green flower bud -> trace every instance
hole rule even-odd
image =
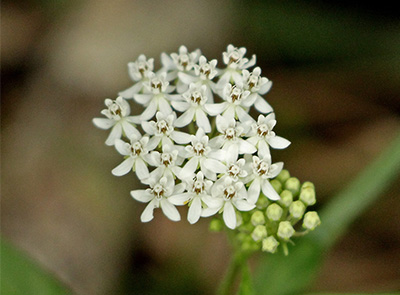
[[[284,169],[280,172],[280,174],[275,178],[283,184],[284,183],[290,178],[290,174],[288,170]]]
[[[259,209],[264,209],[269,205],[270,201],[265,196],[261,195],[260,196],[257,201],[256,206]]]
[[[245,252],[251,252],[256,251],[258,250],[260,246],[249,236],[246,237],[248,238],[244,240],[241,246],[242,251]]]
[[[314,189],[315,191],[315,187],[313,183],[309,181],[307,181],[303,183],[301,187],[301,189],[310,188]]]
[[[300,187],[300,182],[297,178],[293,177],[290,177],[285,183],[285,189],[291,191],[294,196],[295,196],[299,193]]]
[[[212,219],[209,226],[210,231],[214,232],[218,232],[222,230],[224,226],[224,222],[222,220],[218,219]]]
[[[321,224],[321,222],[317,212],[313,211],[310,211],[305,214],[303,221],[303,227],[309,230],[314,230],[317,226]]]
[[[304,213],[306,208],[302,201],[297,200],[290,205],[289,210],[290,214],[295,218],[298,219],[302,218],[302,217]]]
[[[265,224],[265,220],[264,213],[261,211],[257,211],[253,213],[251,217],[251,222],[254,226],[261,225]]]
[[[273,221],[279,221],[282,216],[283,210],[278,204],[274,203],[270,205],[269,205],[266,211],[266,214],[269,219]]]
[[[316,198],[315,191],[314,189],[310,187],[306,187],[301,190],[299,199],[305,203],[308,206],[314,205],[316,202]]]
[[[262,241],[262,251],[266,252],[275,253],[279,244],[279,242],[272,236],[270,236],[266,238]]]
[[[279,203],[280,204],[285,207],[289,207],[290,205],[293,201],[293,195],[291,191],[287,190],[283,190],[280,195],[281,197],[282,198],[278,201]]]
[[[253,231],[252,233],[252,237],[254,241],[258,241],[263,239],[267,237],[267,230],[265,226],[263,225],[257,225]]]
[[[282,191],[282,186],[281,182],[275,179],[274,179],[270,181],[271,184],[275,190],[278,194]]]
[[[295,232],[294,228],[293,227],[289,221],[283,221],[279,223],[279,224],[277,233],[278,237],[284,240],[288,240],[292,237]]]

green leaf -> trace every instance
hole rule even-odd
[[[324,255],[346,231],[353,221],[365,211],[376,199],[380,197],[386,188],[398,177],[400,169],[400,136],[394,140],[393,144],[363,171],[358,176],[354,181],[328,203],[320,213],[322,225],[310,234],[298,240],[296,245],[290,248],[288,257],[280,253],[264,256],[260,264],[255,282],[256,294],[267,294],[282,295],[299,294],[304,291],[314,277],[321,264]]]
[[[38,295],[36,294],[45,295],[51,295],[72,294],[63,287],[61,283],[43,270],[41,268],[28,258],[2,239],[1,242],[1,287],[0,292],[1,294],[24,295]]]

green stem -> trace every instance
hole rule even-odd
[[[253,295],[254,293],[254,289],[253,287],[251,274],[248,261],[246,260],[242,263],[241,267],[241,271],[242,273],[241,282],[239,288],[239,295]]]
[[[241,265],[243,264],[243,256],[238,250],[237,253],[236,251],[231,259],[231,260],[224,278],[219,287],[217,294],[220,295],[228,295],[232,294],[232,291],[234,283],[241,269]]]

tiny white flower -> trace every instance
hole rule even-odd
[[[266,101],[262,96],[270,90],[272,86],[272,82],[266,78],[261,76],[261,69],[257,66],[251,73],[247,70],[243,70],[242,74],[243,84],[244,89],[249,90],[251,93],[249,99],[253,100],[255,108],[262,113],[269,113],[273,111],[273,109]]]
[[[145,55],[141,54],[135,62],[128,63],[128,69],[131,79],[137,83],[125,90],[119,93],[119,95],[125,98],[133,98],[133,95],[140,92],[142,90],[144,81],[148,80],[148,74],[152,72],[154,67],[154,58],[147,59]]]
[[[105,99],[105,105],[108,107],[100,112],[108,118],[94,118],[93,123],[99,128],[106,130],[112,128],[111,132],[108,137],[105,143],[110,146],[114,145],[115,141],[118,139],[120,139],[123,134],[128,138],[130,138],[134,135],[141,137],[140,132],[135,128],[134,123],[139,123],[138,118],[133,116],[129,116],[130,112],[130,107],[128,103],[121,97],[119,97],[115,100]]]
[[[209,207],[213,207],[218,206],[219,202],[214,198],[212,198],[210,192],[213,182],[209,180],[205,179],[203,174],[200,170],[195,177],[192,177],[185,180],[187,192],[182,193],[171,196],[169,199],[170,202],[175,205],[184,205],[189,203],[190,206],[188,211],[187,220],[192,224],[196,223],[199,219],[201,215],[202,211],[202,203],[204,203]]]
[[[188,161],[182,169],[179,178],[184,179],[194,174],[200,164],[200,169],[203,174],[208,178],[212,180],[216,180],[216,173],[220,173],[225,170],[225,166],[221,162],[225,157],[223,150],[212,149],[209,145],[209,138],[201,127],[197,131],[195,136],[191,134],[191,145],[185,146],[186,155],[185,157],[189,159]]]
[[[224,221],[228,228],[233,229],[237,227],[237,222],[235,208],[240,211],[249,211],[255,208],[255,205],[247,201],[247,192],[242,182],[233,182],[231,178],[226,178],[223,184],[218,184],[216,189],[212,191],[212,195],[218,205],[214,207],[209,207],[203,210],[201,217],[207,217],[211,216],[215,214],[219,211],[223,211],[223,217]]]
[[[150,173],[150,178],[158,179],[165,176],[173,177],[179,175],[182,168],[179,166],[183,163],[183,158],[178,156],[179,152],[175,146],[168,144],[162,145],[162,153],[157,151],[153,151],[148,158],[148,163],[157,168]],[[143,180],[144,183],[148,182],[147,180]]]
[[[143,190],[137,190],[131,191],[131,196],[135,199],[139,201],[144,203],[148,203],[145,209],[141,215],[141,222],[150,222],[153,218],[153,212],[155,208],[161,208],[163,212],[170,220],[175,221],[180,221],[180,215],[178,211],[173,204],[168,200],[171,195],[183,193],[184,188],[184,184],[179,184],[175,186],[174,180],[168,177],[162,177],[161,179],[157,180],[151,178],[149,184],[150,188]]]
[[[146,162],[148,161],[149,150],[147,149],[147,145],[149,141],[149,136],[144,136],[141,138],[135,135],[131,135],[130,144],[118,138],[115,142],[115,147],[120,154],[127,157],[122,163],[112,170],[112,174],[116,176],[121,176],[127,174],[131,170],[135,171],[137,176],[141,180],[149,177],[149,173]]]
[[[249,114],[248,115],[249,108],[253,105],[256,98],[255,96],[250,97],[250,91],[245,90],[241,88],[236,85],[231,85],[230,83],[226,83],[222,93],[222,96],[225,101],[221,103],[215,104],[211,104],[205,105],[205,109],[210,115],[215,116],[221,114],[228,119],[235,118],[237,117],[241,122],[251,121],[253,120]]]
[[[233,119],[228,119],[220,115],[216,117],[216,125],[217,129],[220,134],[210,140],[210,146],[211,146],[217,149],[220,148],[227,150],[231,146],[235,146],[238,154],[254,154],[257,150],[254,145],[243,139],[243,136],[245,136],[250,128],[248,123],[240,123]]]
[[[236,84],[240,86],[242,82],[241,71],[250,67],[254,65],[256,61],[256,57],[254,54],[250,60],[244,57],[245,53],[247,51],[245,47],[237,48],[232,45],[228,45],[226,52],[223,52],[223,61],[228,67],[223,71],[218,84],[224,84],[233,80]]]
[[[157,112],[156,117],[156,121],[149,121],[151,122],[143,121],[142,124],[142,128],[147,134],[152,136],[148,144],[148,148],[151,150],[155,149],[159,144],[161,141],[163,145],[173,145],[173,141],[179,144],[185,144],[189,143],[191,139],[191,135],[183,132],[174,130],[174,122],[177,115],[173,112],[172,114],[166,115],[160,112]]]
[[[272,113],[266,116],[259,115],[257,122],[252,124],[247,141],[258,148],[258,154],[262,157],[270,153],[269,146],[276,149],[284,149],[290,145],[290,141],[282,137],[276,135],[272,130],[276,123],[275,117],[276,116]]]
[[[245,183],[252,181],[248,189],[248,200],[252,203],[256,203],[260,194],[260,190],[269,200],[279,200],[280,198],[279,194],[275,190],[270,183],[269,179],[276,177],[280,173],[283,168],[283,162],[271,164],[271,156],[268,154],[261,159],[257,156],[253,156],[251,168],[253,173],[249,175]]]
[[[206,86],[202,85],[190,84],[189,90],[182,95],[185,101],[172,101],[171,103],[174,108],[179,111],[184,113],[175,121],[175,127],[182,127],[186,126],[195,120],[198,127],[204,129],[206,133],[211,132],[211,125],[209,121],[208,117],[205,112],[205,105],[207,102],[208,98],[206,94]]]

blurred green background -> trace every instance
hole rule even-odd
[[[293,142],[286,151],[273,151],[273,159],[285,161],[285,167],[302,181],[310,180],[315,182],[320,209],[387,147],[400,131],[400,13],[393,2],[385,0],[372,4],[355,1],[183,1],[107,0],[63,1],[34,0],[26,1],[3,0],[1,4],[1,78],[2,180],[1,229],[4,242],[2,246],[2,290],[11,290],[10,294],[190,294],[213,294],[226,268],[229,258],[229,248],[223,234],[209,234],[206,219],[191,227],[185,220],[175,224],[157,212],[151,224],[141,224],[139,217],[144,206],[131,199],[129,191],[139,186],[133,174],[118,178],[109,173],[120,161],[120,155],[104,144],[107,133],[95,128],[90,120],[99,115],[105,97],[115,98],[119,91],[131,85],[126,64],[143,53],[159,62],[160,52],[176,52],[182,43],[192,50],[199,48],[209,59],[217,58],[221,64],[222,53],[228,44],[247,47],[249,54],[257,54],[257,64],[274,84],[266,98],[275,109],[278,120],[277,132]],[[314,282],[307,288],[311,292],[391,292],[400,290],[400,185],[398,180],[382,193],[378,200],[354,222],[344,237],[328,252]],[[256,270],[261,255],[252,260]]]

